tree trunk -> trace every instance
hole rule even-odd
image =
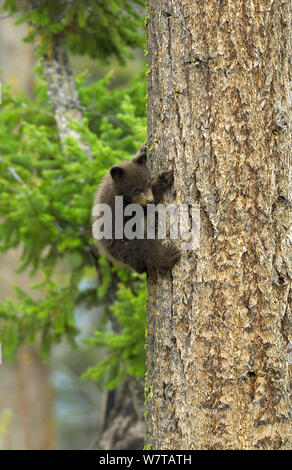
[[[51,49],[42,61],[42,66],[44,74],[48,87],[50,100],[52,107],[61,142],[62,142],[68,137],[75,138],[84,152],[92,159],[91,152],[87,144],[83,142],[79,133],[70,127],[71,121],[76,120],[82,123],[83,114],[69,60],[66,44],[65,34],[59,34],[54,36],[52,40]]]
[[[104,414],[100,435],[94,446],[94,450],[142,450],[144,442],[144,423],[140,415],[140,404],[135,405],[133,397],[138,394],[133,391],[133,387],[140,385],[138,381],[127,378],[123,384],[117,389],[108,392],[106,399]]]
[[[291,30],[290,2],[277,0],[231,1],[148,0],[147,32],[148,43],[148,140],[154,173],[163,168],[173,167],[174,171],[174,185],[170,199],[178,205],[184,203],[200,205],[200,247],[198,251],[185,251],[179,264],[170,274],[148,277],[147,376],[147,445],[155,449],[292,449],[287,350],[289,319],[291,312],[291,240],[288,236],[291,225],[291,194],[289,190],[289,160],[291,137],[288,110],[289,58]]]
[[[33,95],[33,68],[35,64],[33,48],[32,44],[25,43],[21,40],[27,33],[27,25],[19,25],[17,29],[15,26],[15,17],[8,17],[4,19],[0,19],[0,56],[1,78],[1,83],[9,83],[12,93],[18,94],[18,93],[23,90],[31,99]],[[0,2],[1,7],[3,2]]]
[[[19,353],[16,363],[12,365],[6,363],[0,364],[0,424],[2,417],[6,423],[4,435],[0,437],[0,448],[12,450],[23,449],[53,449],[55,445],[55,432],[52,413],[53,405],[52,388],[50,382],[50,368],[42,362],[41,358],[30,347],[23,347]],[[3,70],[3,83],[9,83],[13,93],[18,94],[23,89],[28,96],[33,97],[33,73],[34,57],[32,45],[23,43],[22,38],[27,32],[27,26],[22,25],[16,28],[14,24],[15,18],[0,19],[0,65]],[[8,297],[15,297],[13,286],[16,282],[22,288],[33,281],[27,273],[15,274],[15,270],[19,267],[19,259],[22,250],[14,249],[0,255],[0,299],[4,301]],[[34,277],[33,282],[41,282],[41,277]]]

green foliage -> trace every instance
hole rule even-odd
[[[29,293],[16,287],[16,301],[8,299],[0,304],[0,336],[4,355],[12,360],[22,344],[36,345],[44,359],[48,358],[51,346],[65,336],[73,345],[76,334],[74,315],[76,307],[82,303],[85,307],[103,306],[112,282],[113,271],[120,281],[117,302],[110,308],[121,324],[121,334],[117,335],[104,330],[106,323],[100,324],[94,338],[87,340],[90,345],[107,348],[107,359],[88,370],[86,377],[106,380],[107,386],[114,387],[127,372],[141,378],[145,367],[144,340],[146,288],[144,278],[120,268],[112,267],[103,257],[98,258],[93,243],[91,232],[91,210],[96,187],[109,167],[131,156],[145,139],[146,131],[145,106],[145,77],[141,74],[132,81],[127,89],[108,91],[109,76],[89,86],[85,86],[85,76],[77,76],[76,83],[85,118],[82,124],[72,121],[70,126],[78,131],[82,140],[91,150],[92,160],[83,152],[75,139],[69,137],[60,147],[59,136],[49,102],[46,84],[38,67],[38,83],[34,99],[30,100],[23,94],[13,98],[8,87],[4,87],[0,116],[0,253],[19,246],[22,250],[19,272],[28,268],[33,273],[43,271],[43,280],[39,285],[30,286],[33,291]],[[18,23],[29,23],[29,32],[25,40],[38,43],[37,53],[39,57],[51,59],[52,41],[59,35],[64,35],[68,49],[74,54],[88,55],[105,62],[114,55],[121,64],[131,54],[129,49],[144,46],[143,23],[140,14],[145,0],[93,0],[89,1],[5,0],[1,9],[13,15],[18,12]],[[95,275],[96,286],[81,281]],[[60,266],[68,266],[63,274],[59,274]]]
[[[89,0],[70,1],[66,0],[54,1],[49,0],[39,1],[5,0],[2,9],[12,14],[21,11],[23,12],[16,23],[27,22],[31,27],[25,41],[39,41],[38,55],[50,54],[51,39],[54,35],[62,33],[66,35],[67,46],[72,53],[87,54],[95,58],[106,61],[112,55],[117,57],[123,63],[125,58],[130,57],[130,48],[143,47],[144,38],[142,33],[143,21],[139,13],[144,5],[144,0]]]
[[[94,338],[86,341],[88,344],[106,348],[106,358],[93,367],[90,367],[87,372],[83,377],[98,380],[106,378],[105,385],[109,388],[115,388],[120,381],[128,374],[133,375],[139,378],[143,377],[145,372],[145,359],[144,342],[140,339],[144,338],[145,330],[145,305],[147,292],[143,283],[135,294],[131,288],[120,283],[118,293],[118,301],[110,308],[118,319],[122,329],[121,334],[119,335],[109,332],[96,331]]]
[[[77,332],[74,326],[74,319],[73,315],[74,309],[74,296],[71,291],[71,286],[61,287],[52,281],[47,281],[45,286],[46,288],[46,296],[40,300],[35,300],[18,287],[15,288],[18,301],[16,304],[9,298],[6,303],[0,303],[1,342],[3,341],[4,348],[3,352],[10,360],[14,358],[19,348],[24,344],[35,345],[38,332],[42,334],[39,351],[42,357],[47,359],[51,346],[65,336],[74,344],[74,335]]]
[[[41,283],[32,287],[36,296],[16,288],[17,302],[8,299],[0,305],[0,336],[4,355],[12,359],[24,342],[38,346],[43,357],[47,358],[52,344],[66,336],[73,344],[76,331],[74,323],[74,310],[82,302],[89,306],[103,305],[113,272],[110,264],[102,258],[96,260],[91,231],[91,210],[96,186],[110,166],[121,160],[129,159],[144,140],[146,122],[141,99],[145,92],[145,83],[141,76],[135,78],[127,90],[108,91],[109,77],[85,87],[84,77],[77,77],[77,86],[85,117],[83,124],[72,122],[72,128],[77,129],[83,140],[91,149],[93,160],[88,158],[74,139],[68,138],[61,148],[51,108],[49,104],[46,85],[38,69],[39,81],[34,100],[29,100],[23,93],[14,98],[4,86],[0,117],[0,247],[1,253],[21,245],[22,251],[20,271],[29,268],[33,274],[37,269],[43,271],[45,277]],[[144,371],[144,338],[146,286],[144,278],[118,268],[117,272],[121,282],[117,302],[112,308],[122,327],[121,336],[104,332],[101,327],[89,344],[107,347],[108,355],[106,361],[88,372],[89,377],[95,378],[107,375],[109,387],[115,385],[127,372],[141,377]],[[94,272],[94,262],[98,263],[99,276],[95,287],[80,288],[81,281]],[[68,266],[67,273],[56,279],[56,273],[60,264]]]

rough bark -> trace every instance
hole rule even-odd
[[[201,227],[199,252],[185,252],[179,265],[168,275],[157,274],[148,279],[147,373],[147,433],[146,444],[156,449],[291,449],[292,445],[287,356],[287,342],[291,309],[291,239],[287,236],[291,226],[291,195],[289,184],[291,132],[288,111],[289,60],[291,29],[290,1],[270,0],[197,1],[183,0],[148,0],[147,34],[148,38],[148,140],[154,171],[173,166],[175,176],[174,187],[168,199],[177,203],[200,204]]]
[[[133,401],[133,392],[131,389],[132,383],[131,379],[127,379],[120,389],[109,392],[107,396],[107,403],[105,403],[105,414],[100,436],[94,447],[95,450],[138,450],[143,448],[144,440],[144,426],[140,414],[140,408],[135,407]]]
[[[91,153],[90,149],[86,143],[82,141],[80,134],[71,128],[72,119],[82,123],[83,115],[82,110],[69,60],[64,34],[57,34],[52,40],[51,49],[42,61],[42,66],[44,74],[48,87],[50,99],[61,143],[68,137],[72,137],[76,139],[85,153],[91,158]]]

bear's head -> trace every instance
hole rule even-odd
[[[111,168],[110,173],[114,187],[115,196],[123,196],[125,204],[138,204],[145,206],[148,204],[154,204],[154,200],[151,187],[151,176],[146,164],[147,157],[146,148],[145,152],[141,152],[130,161],[128,162],[124,162]]]

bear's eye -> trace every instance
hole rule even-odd
[[[141,193],[141,190],[137,188],[134,190],[134,194],[137,195]]]

